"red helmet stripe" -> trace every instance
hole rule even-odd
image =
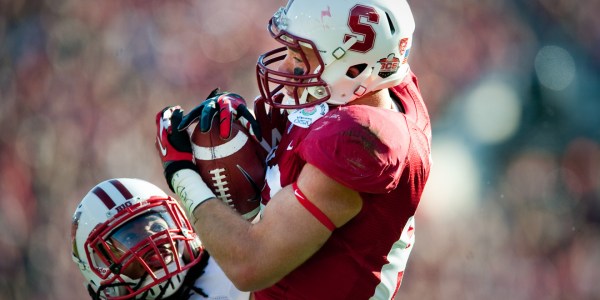
[[[119,180],[114,179],[109,181],[112,185],[116,187],[117,189],[125,199],[126,200],[133,198],[133,196],[131,193]]]
[[[105,205],[109,210],[113,208],[116,204],[115,203],[111,198],[102,188],[98,187],[95,187],[92,192],[97,196],[99,197],[99,198]]]

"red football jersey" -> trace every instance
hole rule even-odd
[[[334,108],[307,128],[292,125],[288,122],[278,146],[268,159],[268,169],[262,199],[264,205],[282,187],[294,183],[306,162],[314,165],[327,175],[344,185],[359,192],[363,200],[363,206],[359,214],[343,226],[334,230],[330,238],[318,252],[272,287],[254,293],[257,299],[370,299],[391,299],[399,288],[406,263],[414,242],[414,214],[429,174],[431,129],[428,113],[420,94],[415,76],[411,74],[399,85],[390,90],[404,112],[398,112],[362,105],[351,105]]]

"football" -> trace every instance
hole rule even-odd
[[[197,124],[191,136],[194,159],[202,178],[212,190],[218,198],[248,220],[253,219],[258,213],[260,209],[260,195],[265,176],[265,155],[260,145],[249,135],[244,127],[237,122],[233,122],[230,138],[222,139],[219,134],[219,119],[215,116],[211,129],[205,133],[201,132]]]

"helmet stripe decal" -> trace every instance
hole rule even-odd
[[[113,208],[116,205],[109,195],[104,191],[101,187],[97,186],[98,187],[94,188],[92,192],[97,196],[99,197],[99,198],[105,205],[109,210]]]
[[[126,200],[133,198],[133,195],[131,193],[119,180],[114,179],[109,181],[112,185],[116,187],[117,189],[125,199]]]

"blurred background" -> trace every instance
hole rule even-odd
[[[492,1],[488,0],[410,1],[417,25],[410,61],[430,110],[433,127],[433,169],[417,217],[417,240],[397,299],[600,299],[600,17],[600,1],[520,0]],[[205,98],[215,86],[234,91],[251,100],[258,94],[254,72],[257,55],[276,46],[266,31],[266,22],[283,0],[238,1],[122,0],[85,1],[65,0],[0,0],[0,299],[87,299],[82,277],[70,257],[69,239],[71,217],[77,203],[97,182],[114,177],[136,177],[148,180],[168,191],[154,148],[154,114],[166,105],[178,103],[189,110]]]

